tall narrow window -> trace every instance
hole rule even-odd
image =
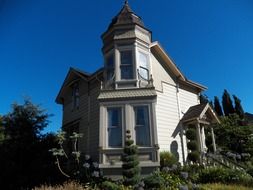
[[[114,54],[113,54],[109,56],[106,61],[106,70],[107,68],[106,76],[107,80],[111,80],[114,76]]]
[[[146,80],[150,79],[149,78],[149,66],[148,55],[144,53],[140,52],[139,53],[139,73],[141,77],[142,78]]]
[[[135,118],[135,125],[136,141],[136,145],[141,146],[150,146],[150,130],[149,117],[149,113],[148,106],[136,106],[135,108],[134,106]]]
[[[120,63],[121,75],[121,79],[133,79],[133,62],[132,51],[130,50],[126,51],[121,51],[120,53],[120,57],[121,65]]]
[[[72,102],[73,110],[75,108],[79,108],[80,96],[79,91],[79,87],[78,83],[75,83],[72,88]]]
[[[122,147],[122,113],[121,108],[108,108],[108,146],[111,147]]]

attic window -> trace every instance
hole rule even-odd
[[[72,87],[72,104],[73,108],[72,106],[73,109],[78,108],[79,108],[80,98],[79,89],[79,85],[78,83],[74,83]]]

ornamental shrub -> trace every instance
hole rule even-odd
[[[187,139],[192,140],[196,140],[196,129],[192,128],[188,128],[186,131],[186,135]]]
[[[130,132],[131,131],[127,130],[126,139],[125,143],[124,152],[122,156],[122,160],[123,162],[122,166],[123,170],[122,175],[123,173],[123,181],[124,185],[129,186],[135,186],[139,183],[140,179],[140,170],[138,158],[138,150],[137,146],[132,143],[134,143],[133,140],[129,139],[131,138]]]
[[[200,156],[198,152],[197,151],[193,151],[188,154],[188,159],[193,162],[195,163],[199,161]]]
[[[161,168],[168,167],[172,167],[173,165],[178,163],[177,158],[174,156],[175,155],[167,151],[164,151],[160,153],[160,164]]]
[[[113,182],[109,181],[104,181],[103,183],[102,181],[101,187],[102,189],[109,190],[121,190],[120,186],[117,184]]]
[[[196,140],[192,140],[187,143],[187,148],[192,151],[196,151],[198,149],[198,145]]]
[[[145,189],[158,189],[164,186],[165,182],[165,179],[161,176],[159,171],[156,171],[154,172],[148,176],[143,179],[145,185]]]

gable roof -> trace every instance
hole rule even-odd
[[[66,76],[59,92],[56,98],[56,103],[60,104],[64,103],[62,101],[62,96],[67,87],[71,86],[73,83],[77,81],[78,80],[73,80],[74,77],[79,78],[81,80],[87,81],[87,82],[94,78],[96,76],[102,73],[103,69],[103,68],[98,69],[97,71],[91,74],[83,71],[82,70],[71,67],[70,68]]]
[[[162,47],[157,40],[156,42],[155,42],[151,43],[150,47],[151,49],[151,51],[155,52],[157,54],[165,61],[166,65],[167,68],[172,71],[172,72],[176,77],[178,80],[187,85],[188,85],[192,86],[196,88],[200,91],[203,91],[207,89],[208,88],[202,85],[187,79],[184,75],[179,69],[169,56]]]
[[[184,115],[181,121],[185,123],[185,122],[189,122],[195,120],[202,119],[204,115],[208,112],[209,112],[212,118],[212,120],[218,123],[220,122],[218,118],[213,110],[209,104],[210,103],[206,103],[204,104],[200,104],[193,106],[190,107]]]

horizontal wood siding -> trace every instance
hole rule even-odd
[[[160,151],[165,151],[176,152],[177,156],[179,157],[179,161],[182,162],[183,161],[182,152],[181,140],[179,135],[180,134],[176,132],[179,126],[179,115],[178,111],[177,94],[176,87],[165,83],[163,83],[163,92],[157,92],[157,101],[156,112],[157,120],[158,138],[158,142],[160,146]],[[177,147],[173,146],[173,145],[177,144]],[[173,137],[173,134],[175,134],[175,137]]]
[[[180,106],[182,112],[185,113],[186,113],[188,109],[192,106],[199,104],[199,102],[198,93],[191,92],[180,88],[179,90],[179,94]],[[182,115],[183,117],[183,114]]]
[[[162,82],[164,82],[170,84],[175,85],[175,83],[174,81],[162,65],[158,60],[152,53],[151,55],[151,63],[152,73],[151,73],[154,80],[154,85],[156,89],[157,90],[162,91]]]
[[[100,84],[97,80],[96,83],[92,84],[91,83],[90,100],[90,113],[89,132],[89,141],[88,145],[89,147],[89,153],[92,157],[94,161],[98,162],[99,156],[99,133],[99,103],[97,99],[98,96],[100,91]]]

